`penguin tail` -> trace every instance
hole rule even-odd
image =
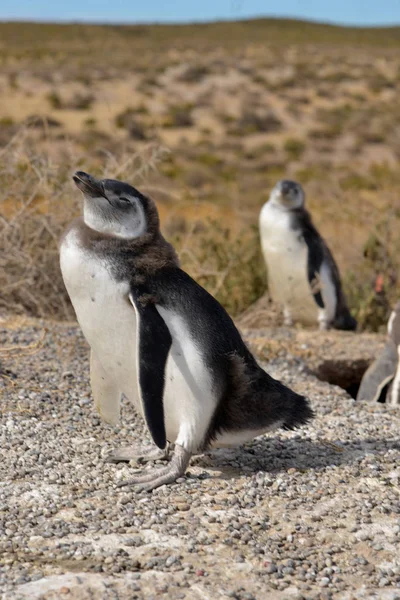
[[[307,399],[272,377],[258,365],[250,353],[246,358],[235,353],[229,355],[230,369],[229,385],[226,390],[222,401],[217,408],[205,441],[205,447],[223,431],[237,432],[244,429],[258,431],[278,428],[291,429],[302,426],[312,419],[314,415]]]
[[[314,417],[314,413],[309,404],[307,398],[292,391],[293,390],[288,389],[290,396],[290,406],[286,412],[286,415],[282,427],[287,430],[291,430],[306,424]]]

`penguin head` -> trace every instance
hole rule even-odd
[[[270,198],[271,202],[278,205],[287,210],[295,210],[303,207],[305,202],[305,197],[304,192],[300,184],[290,180],[281,180],[276,184],[271,193]]]
[[[74,174],[73,179],[77,187],[84,193],[84,220],[86,225],[94,230],[120,238],[129,239],[135,239],[141,237],[150,230],[159,230],[159,222],[157,210],[153,202],[129,184],[117,180],[107,179],[99,180],[83,171],[79,171]]]
[[[395,344],[397,348],[400,348],[400,300],[395,306],[390,316],[388,323],[388,333],[391,338]]]

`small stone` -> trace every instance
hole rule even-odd
[[[170,555],[166,560],[165,564],[168,568],[169,567],[178,562],[179,558],[174,555]]]
[[[162,593],[166,593],[168,590],[168,585],[161,585],[156,588],[157,590],[157,592]]]
[[[134,536],[125,540],[124,541],[124,545],[130,547],[135,547],[143,545],[143,539],[139,536]]]

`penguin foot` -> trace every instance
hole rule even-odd
[[[118,448],[112,451],[107,455],[105,461],[111,463],[126,462],[130,462],[131,460],[135,460],[140,463],[144,463],[159,460],[168,459],[169,449],[168,442],[164,450],[153,446],[139,446],[141,445]]]
[[[122,487],[130,485],[138,486],[136,491],[150,491],[165,484],[173,483],[177,479],[184,475],[191,456],[191,453],[181,446],[179,445],[175,445],[175,449],[170,463],[167,467],[159,469],[153,469],[146,473],[130,480],[124,481],[117,483],[117,487]]]
[[[293,320],[290,311],[285,307],[283,311],[283,322],[284,326],[288,327],[292,327],[293,325]]]

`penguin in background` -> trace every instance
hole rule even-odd
[[[107,422],[115,424],[119,418],[121,394],[125,395],[143,417],[156,447],[149,453],[133,447],[114,451],[109,459],[116,461],[141,456],[151,460],[165,454],[169,443],[174,444],[173,457],[166,468],[152,470],[120,485],[135,485],[147,491],[172,482],[184,474],[191,455],[211,447],[239,445],[277,427],[290,429],[305,423],[314,416],[307,400],[267,374],[259,365],[243,341],[231,318],[216,300],[180,268],[174,248],[161,236],[157,209],[152,200],[127,183],[109,179],[99,180],[83,172],[77,172],[73,178],[84,199],[83,216],[73,222],[64,235],[60,245],[60,262],[63,278],[81,327],[91,349],[90,364],[91,385],[96,407]]]
[[[294,181],[282,180],[277,183],[271,192],[269,200],[263,206],[260,214],[259,225],[262,250],[268,273],[268,285],[271,298],[283,308],[284,323],[289,326],[296,322],[308,325],[318,324],[320,330],[326,330],[331,327],[344,330],[356,330],[357,321],[351,316],[342,287],[339,271],[335,261],[327,245],[313,224],[310,213],[305,209],[305,195],[301,186]]]
[[[373,402],[377,402],[381,397],[386,387],[386,403],[396,406],[400,406],[400,300],[395,306],[388,321],[388,337],[387,342],[381,353],[371,365],[364,374],[360,385],[356,399]]]

